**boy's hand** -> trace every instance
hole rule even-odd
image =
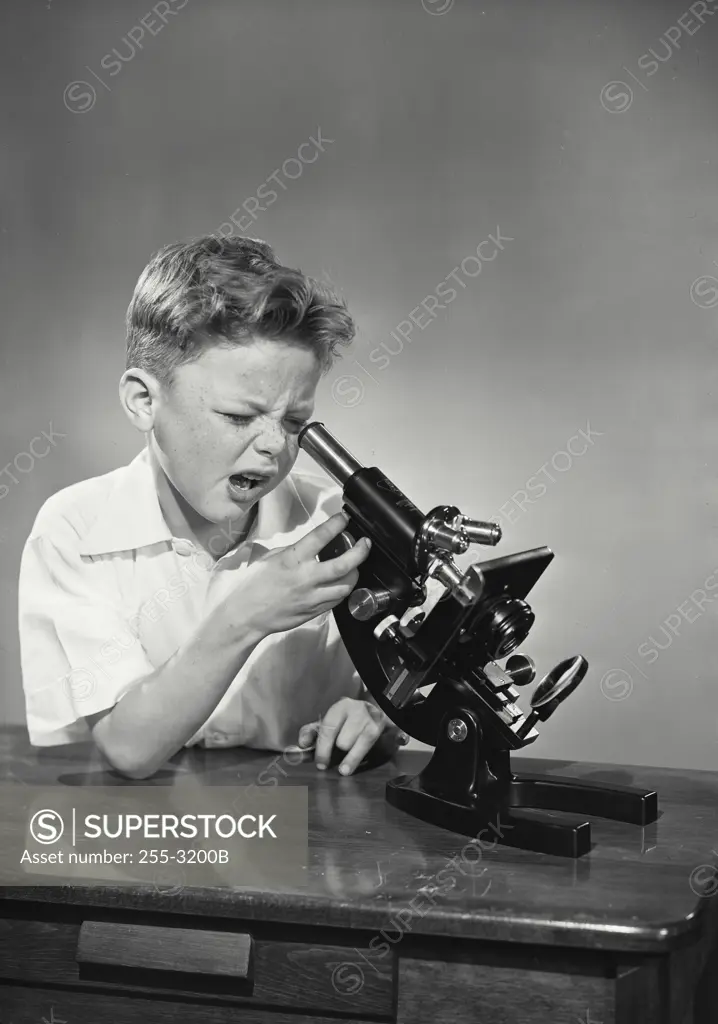
[[[335,607],[351,593],[358,580],[357,568],[368,556],[371,545],[367,538],[363,538],[349,550],[332,559],[320,562],[316,557],[328,543],[340,535],[346,527],[348,518],[342,513],[337,513],[291,546],[270,552],[249,567],[234,590],[224,602],[230,619],[240,606],[243,621],[262,637],[294,628]]]
[[[348,751],[347,755],[340,763],[339,770],[342,775],[349,775],[357,768],[370,750],[384,734],[388,739],[394,750],[409,740],[380,709],[371,703],[351,698],[343,698],[330,707],[321,721],[307,724],[300,730],[298,741],[299,747],[308,747],[316,741],[315,762],[318,769],[323,770],[329,763],[334,747],[341,751]]]

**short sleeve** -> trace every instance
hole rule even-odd
[[[113,597],[110,579],[111,566],[101,558],[82,557],[71,542],[34,534],[28,540],[22,554],[19,583],[19,626],[22,678],[26,704],[28,729],[32,745],[47,746],[86,740],[90,736],[84,717],[110,708],[139,680],[154,670],[137,636],[130,634],[130,641],[121,648],[110,642],[117,636],[128,637],[128,610],[121,607],[118,597]]]

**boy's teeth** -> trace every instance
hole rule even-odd
[[[249,489],[257,483],[259,482],[260,478],[252,475],[242,474],[235,474],[232,478],[236,485],[243,489]]]

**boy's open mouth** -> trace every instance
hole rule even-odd
[[[269,481],[271,475],[249,472],[232,474],[229,479],[231,491],[236,495],[240,495],[244,498],[251,496]]]

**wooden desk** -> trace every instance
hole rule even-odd
[[[348,779],[304,763],[293,767],[269,753],[191,750],[182,752],[153,783],[167,785],[192,771],[211,784],[251,784],[263,772],[287,785],[309,785],[310,859],[306,888],[289,893],[196,889],[167,894],[148,886],[4,889],[0,926],[0,1021],[4,1024],[60,1024],[163,1024],[182,1019],[197,1024],[301,1024],[334,1020],[542,1024],[714,1024],[718,1013],[717,985],[718,897],[695,894],[718,889],[718,875],[710,865],[718,863],[718,777],[712,773],[518,760],[520,768],[658,789],[662,817],[646,829],[593,819],[593,852],[576,862],[498,846],[460,857],[467,840],[409,818],[384,802],[384,785],[398,770],[392,763]],[[0,732],[0,781],[93,785],[117,782],[87,746],[33,751],[22,728]],[[211,950],[209,959],[231,972],[251,946],[251,976],[244,980],[165,971],[89,970],[77,957],[128,959],[166,957],[168,969]],[[426,761],[426,754],[401,752],[399,769],[414,772]],[[447,891],[430,899],[421,896],[431,884]]]

